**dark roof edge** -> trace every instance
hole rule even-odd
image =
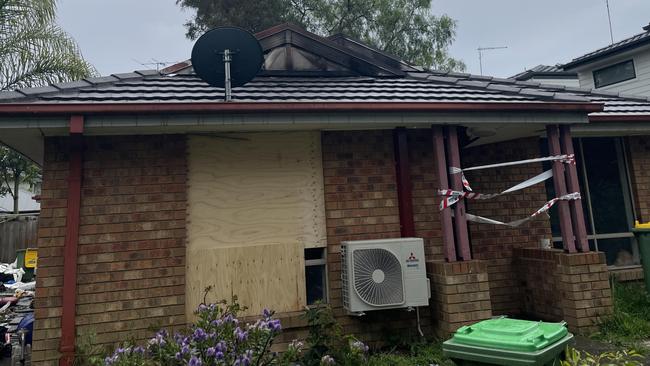
[[[575,68],[579,66],[593,62],[612,55],[633,49],[646,44],[650,44],[650,34],[637,40],[618,46],[616,46],[610,49],[599,52],[596,50],[590,53],[596,53],[589,56],[584,56],[573,60],[560,66],[566,71]],[[636,35],[627,39],[639,36],[640,34]],[[604,49],[612,45],[604,47],[600,49]],[[618,42],[625,42],[625,40]]]
[[[249,113],[253,112],[268,113],[350,112],[443,112],[461,111],[470,112],[501,111],[569,112],[583,112],[590,113],[603,111],[604,104],[589,102],[557,102],[533,101],[531,102],[467,102],[450,102],[446,103],[432,102],[404,102],[380,103],[364,102],[312,103],[308,102],[290,103],[275,102],[271,103],[250,103],[246,102],[212,103],[106,103],[81,104],[77,103],[43,104],[25,104],[21,103],[9,104],[0,104],[0,116],[7,115],[61,115],[84,114],[152,114],[173,112],[178,113],[207,113],[216,112],[239,113]]]
[[[577,78],[577,73],[569,71],[551,72],[540,72],[530,71],[532,72],[527,72],[511,77],[516,80],[526,80],[537,77],[557,78],[564,79],[564,78],[568,79]]]

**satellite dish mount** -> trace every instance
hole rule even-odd
[[[228,102],[232,101],[232,88],[243,85],[250,81],[260,70],[264,61],[262,49],[254,35],[240,28],[232,27],[220,27],[211,30],[202,35],[195,44],[192,51],[192,66],[199,77],[212,86],[224,88],[225,95],[224,100]]]

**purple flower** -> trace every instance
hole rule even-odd
[[[183,354],[182,356],[181,352],[177,352],[175,355],[175,359],[177,360],[181,360],[183,358]]]
[[[266,319],[270,318],[272,316],[272,312],[268,309],[266,308],[264,309],[263,309],[262,313],[262,317]]]
[[[215,354],[216,353],[216,349],[213,347],[211,347],[206,350],[206,356],[211,357],[213,357]]]
[[[268,326],[271,331],[276,332],[280,331],[281,329],[281,325],[280,320],[274,319],[276,320],[271,320],[268,322]]]
[[[140,355],[144,355],[145,351],[146,350],[142,347],[140,346],[133,348],[133,353],[140,354]]]
[[[190,351],[189,345],[185,344],[186,345],[183,345],[180,352],[183,354],[188,354]]]
[[[203,341],[207,339],[207,334],[202,328],[198,328],[194,331],[193,336],[193,338],[197,341]]]
[[[241,328],[237,327],[234,331],[234,335],[239,342],[242,342],[246,340],[248,336],[248,332],[242,330]]]
[[[218,351],[217,353],[216,351],[215,358],[218,360],[220,360],[224,358],[224,353],[220,351]]]
[[[192,356],[189,361],[188,365],[191,366],[200,366],[202,365],[202,361],[198,358],[194,356]]]
[[[198,312],[202,312],[206,310],[207,310],[207,306],[204,304],[200,304],[198,307]]]
[[[221,352],[223,352],[222,353],[227,351],[227,347],[225,341],[220,341],[215,345],[216,351]]]

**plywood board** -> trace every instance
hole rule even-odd
[[[189,235],[192,249],[289,243],[301,243],[306,247],[326,246],[324,203],[320,133],[313,132],[290,132],[237,134],[233,136],[242,139],[195,136],[191,136],[189,146]]]
[[[203,290],[208,286],[214,286],[206,299],[213,301],[224,299],[231,299],[233,294],[238,296],[240,304],[248,307],[245,315],[259,315],[264,308],[269,308],[279,312],[301,310],[306,303],[305,293],[304,270],[303,247],[297,244],[266,245],[194,250],[188,260],[186,303],[188,315],[203,301]]]
[[[213,284],[216,298],[228,298],[235,293],[253,314],[265,306],[281,312],[301,310],[305,303],[303,248],[326,246],[324,202],[320,132],[245,133],[225,136],[189,136],[187,282],[188,314],[198,305],[203,287]]]

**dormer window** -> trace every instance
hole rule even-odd
[[[595,87],[598,88],[614,84],[636,78],[633,60],[628,60],[623,62],[622,62],[593,71],[593,75]]]

